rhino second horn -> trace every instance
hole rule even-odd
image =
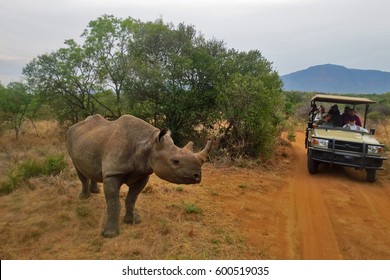
[[[194,144],[192,141],[190,141],[182,148],[188,150],[192,152],[193,152],[193,148]]]
[[[206,161],[210,150],[212,145],[212,141],[208,141],[205,148],[200,152],[196,153],[196,157],[202,162],[202,164]]]

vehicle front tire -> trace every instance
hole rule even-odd
[[[367,175],[367,181],[372,183],[376,181],[376,170],[374,169],[366,169]]]
[[[309,173],[312,174],[316,174],[318,172],[319,162],[315,160],[312,159],[312,157],[313,151],[309,149],[308,152],[307,164]]]

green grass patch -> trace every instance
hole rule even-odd
[[[42,160],[28,160],[24,162],[18,163],[11,168],[7,176],[8,180],[4,182],[0,185],[0,194],[8,194],[12,192],[21,184],[30,178],[42,176],[52,176],[57,175],[67,167],[67,162],[66,162],[64,154],[59,154],[55,155],[50,155],[46,157]]]
[[[185,206],[185,212],[188,214],[198,214],[202,212],[200,208],[193,203],[187,203]]]
[[[67,166],[67,162],[66,162],[64,154],[61,154],[63,153],[55,155],[47,156],[44,160],[43,164],[44,168],[44,175],[48,175],[53,176],[60,174]]]

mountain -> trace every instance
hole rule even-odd
[[[390,72],[386,72],[374,70],[367,70],[349,69],[343,66],[328,64],[323,65],[313,66],[307,69],[280,76],[284,83],[284,90],[291,90],[317,92],[330,93],[383,93],[390,92]]]

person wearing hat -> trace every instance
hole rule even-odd
[[[368,133],[368,130],[356,124],[356,116],[352,115],[348,115],[346,118],[347,123],[343,126],[344,129],[360,131],[358,132],[364,132]]]
[[[333,127],[333,123],[331,121],[332,115],[328,113],[324,113],[323,115],[322,113],[322,119],[318,120],[317,122],[313,123],[313,127],[320,127],[318,126],[325,127]]]

